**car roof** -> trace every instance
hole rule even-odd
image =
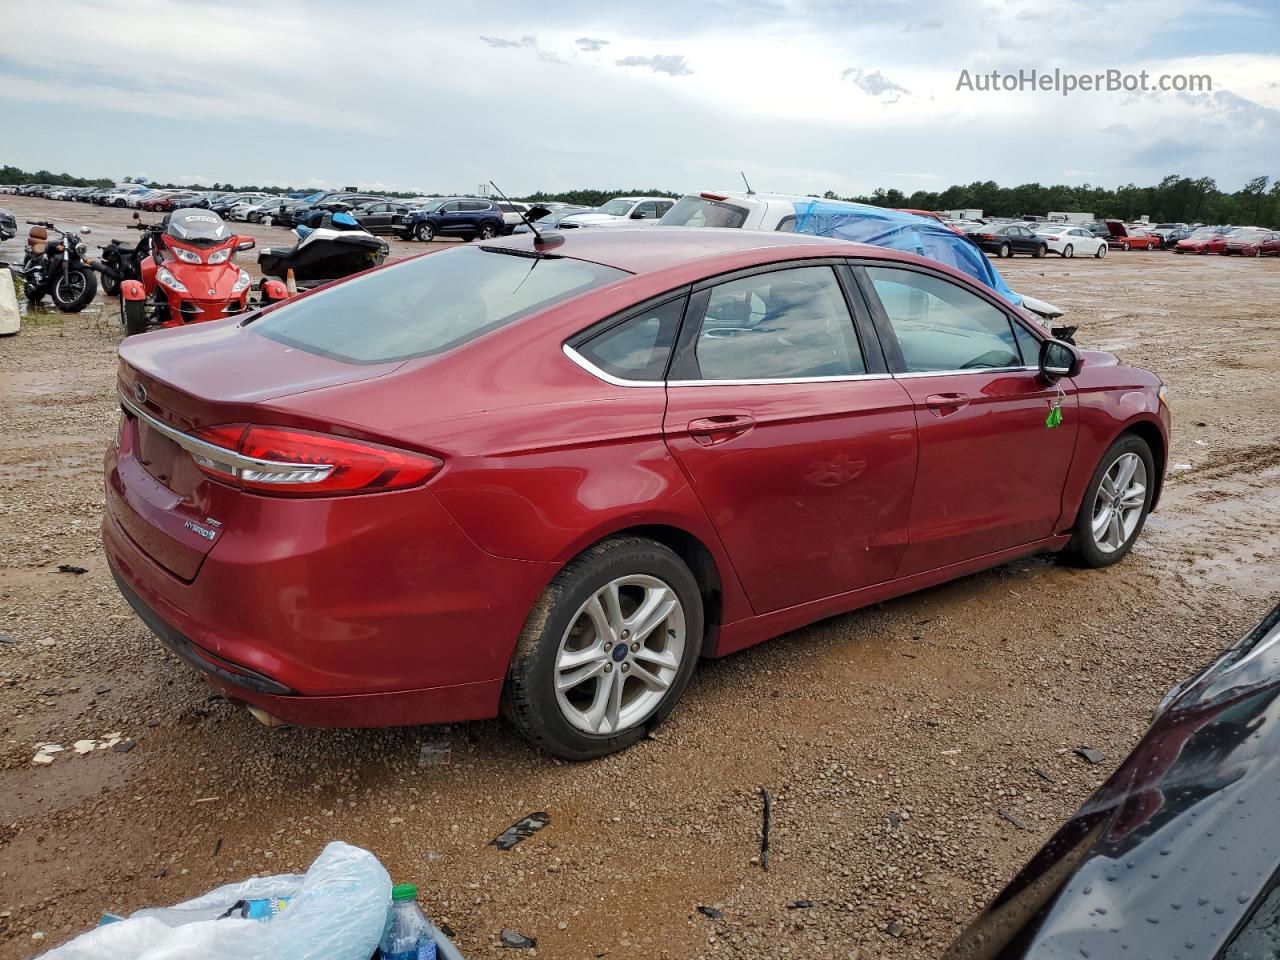
[[[856,256],[855,248],[875,250],[877,257],[888,252],[885,248],[867,248],[845,241],[802,234],[756,231],[727,228],[654,227],[632,229],[619,228],[567,231],[555,234],[559,241],[556,246],[542,248],[549,253],[599,263],[636,274],[656,272],[695,261],[759,250],[793,250],[797,248],[815,248],[812,255]],[[536,249],[530,234],[522,234],[493,241],[485,246],[527,250]]]

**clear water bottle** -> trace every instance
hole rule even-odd
[[[417,905],[417,890],[415,884],[396,884],[392,891],[392,904],[387,926],[380,943],[380,953],[382,960],[436,960],[435,930]]]

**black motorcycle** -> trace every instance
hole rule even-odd
[[[109,296],[115,296],[119,293],[122,282],[126,280],[142,280],[141,264],[153,251],[154,238],[157,232],[163,230],[163,225],[132,224],[129,228],[144,231],[141,240],[135,244],[125,240],[113,239],[103,247],[101,256],[93,267],[102,275],[102,290]]]
[[[61,230],[49,222],[27,221],[32,227],[28,235],[24,261],[20,271],[27,300],[32,307],[37,306],[47,294],[61,312],[73,313],[81,311],[92,301],[97,291],[97,280],[91,265],[85,258],[86,246],[74,233]],[[49,230],[57,234],[60,239],[49,240]],[[81,228],[87,233],[89,228]]]

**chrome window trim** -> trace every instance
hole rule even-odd
[[[950,376],[980,374],[1028,372],[1039,371],[1039,366],[1018,366],[1014,367],[1002,367],[996,368],[992,367],[931,371],[915,371],[892,374],[897,379],[942,376]]]
[[[854,382],[859,381],[893,379],[890,373],[876,374],[852,374],[848,375],[761,379],[712,379],[667,381],[667,387],[691,387],[757,385]]]
[[[189,452],[219,464],[224,464],[234,469],[264,470],[270,472],[317,470],[320,465],[272,461],[249,457],[223,447],[203,441],[170,426],[143,411],[127,398],[122,390],[118,388],[119,399],[124,409],[156,431]]]
[[[566,343],[562,345],[562,350],[567,358],[593,376],[605,382],[616,386],[649,388],[656,387],[662,387],[666,385],[664,380],[643,381],[620,378],[610,374],[593,364]]]

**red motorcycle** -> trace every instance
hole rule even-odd
[[[235,253],[255,247],[254,238],[234,234],[217,214],[201,209],[181,209],[167,216],[161,224],[134,224],[132,228],[144,232],[133,258],[138,278],[121,281],[122,319],[127,336],[143,332],[150,326],[179,326],[241,313],[253,306],[267,305],[289,297],[284,284],[277,280],[264,281],[259,291],[252,291],[252,277],[233,262]]]

